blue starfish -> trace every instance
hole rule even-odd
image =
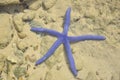
[[[40,32],[47,33],[53,36],[56,36],[58,39],[56,41],[44,56],[37,61],[36,64],[37,65],[41,64],[43,62],[51,56],[58,47],[59,45],[63,43],[67,54],[68,61],[70,66],[69,66],[71,70],[71,71],[75,77],[76,75],[77,77],[77,72],[74,60],[72,54],[71,47],[70,49],[70,44],[71,42],[75,42],[87,40],[103,40],[107,39],[103,36],[97,35],[86,35],[78,36],[72,37],[74,36],[68,36],[67,33],[68,35],[68,30],[70,23],[70,16],[71,8],[68,8],[65,15],[64,28],[63,32],[61,33],[60,33],[56,31],[43,28],[37,28],[33,27],[32,26],[31,31],[36,32]]]

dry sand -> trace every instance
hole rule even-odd
[[[0,56],[0,80],[120,80],[120,0],[0,0]],[[69,68],[65,54],[63,45],[60,46],[50,58],[43,63],[38,66],[34,66],[35,62],[47,52],[56,39],[51,36],[43,34],[37,34],[30,31],[31,25],[42,27],[55,30],[61,32],[63,29],[63,21],[65,12],[68,7],[72,7],[71,18],[71,24],[69,30],[69,34],[74,36],[86,34],[99,34],[107,37],[105,41],[85,41],[76,43],[71,45],[71,47],[78,72],[78,76],[74,77]]]

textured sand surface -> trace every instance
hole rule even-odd
[[[120,0],[0,0],[0,56],[0,80],[120,80],[120,24]],[[74,77],[69,68],[66,57],[63,45],[60,46],[50,58],[43,63],[37,66],[34,65],[36,61],[44,55],[48,50],[57,38],[44,34],[37,34],[30,31],[31,25],[42,27],[54,30],[61,32],[63,29],[63,24],[65,12],[68,7],[72,7],[71,16],[71,24],[69,28],[69,35],[75,36],[79,35],[88,34],[99,34],[107,37],[105,41],[85,41],[76,43],[71,45],[71,47],[78,72],[78,76]]]

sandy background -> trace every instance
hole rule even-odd
[[[0,80],[120,80],[120,0],[0,0]],[[36,67],[34,65],[37,60],[45,54],[57,38],[44,34],[37,34],[30,31],[30,25],[52,29],[61,32],[63,29],[63,23],[65,12],[68,7],[72,7],[71,16],[71,24],[69,30],[69,35],[75,36],[85,34],[99,34],[107,37],[105,41],[85,41],[76,43],[71,45],[71,47],[76,65],[78,72],[78,76],[75,78],[71,72],[68,65],[65,54],[66,54],[64,50],[63,45],[60,46],[50,58],[40,65]]]

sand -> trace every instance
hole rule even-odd
[[[120,80],[120,24],[120,0],[0,0],[0,23],[1,21],[0,28],[0,80]],[[55,42],[56,38],[46,34],[37,34],[29,30],[33,26],[46,28],[58,31],[58,32],[62,32],[63,28],[63,24],[65,12],[68,7],[71,7],[72,11],[71,12],[71,23],[69,29],[69,36],[76,36],[86,34],[96,34],[105,36],[107,40],[101,41],[84,41],[72,44],[71,43],[71,47],[75,62],[77,70],[78,70],[78,74],[75,78],[69,69],[69,65],[67,62],[66,53],[62,44],[60,46],[51,57],[41,64],[35,67],[35,62],[45,54],[52,45]]]

